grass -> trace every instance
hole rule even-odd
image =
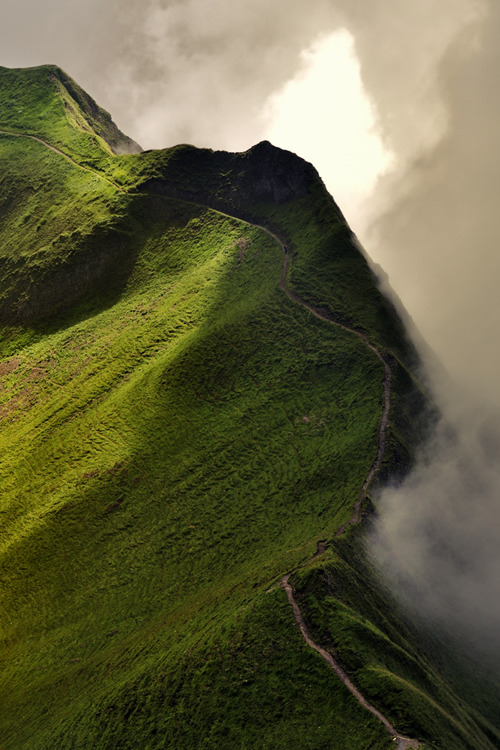
[[[261,232],[208,211],[198,212],[191,229],[172,229],[163,240],[169,250],[159,254],[157,240],[146,245],[122,299],[110,308],[32,344],[7,360],[2,407],[7,408],[1,437],[4,600],[13,628],[5,631],[7,675],[13,669],[20,690],[1,696],[15,727],[27,715],[26,696],[41,695],[56,707],[58,691],[47,685],[42,675],[47,669],[52,677],[69,666],[86,642],[83,658],[94,665],[107,658],[110,631],[118,628],[120,641],[137,640],[150,626],[142,625],[152,617],[161,643],[170,642],[179,627],[189,640],[192,631],[209,629],[212,619],[230,617],[280,574],[312,553],[317,537],[349,517],[353,495],[372,462],[378,417],[371,406],[380,400],[380,368],[375,357],[341,329],[326,329],[285,298],[277,286],[282,262],[280,248]],[[42,669],[33,671],[33,633]],[[122,657],[126,677],[136,672],[127,655]],[[174,653],[169,667],[176,675],[178,654]],[[348,380],[341,362],[353,364]],[[336,481],[332,484],[328,467],[335,464]],[[39,716],[34,735],[43,737]],[[169,622],[159,624],[167,611]]]
[[[161,748],[212,747],[389,748],[393,743],[382,726],[362,708],[302,638],[278,581],[285,572],[296,569],[295,585],[317,638],[331,639],[370,700],[437,749],[441,738],[453,737],[454,747],[494,748],[495,729],[464,701],[422,654],[420,642],[362,562],[357,541],[349,562],[329,551],[324,563],[308,564],[318,540],[330,538],[351,516],[353,504],[377,453],[384,370],[378,358],[353,334],[315,318],[281,291],[282,249],[266,232],[242,220],[246,205],[252,219],[281,229],[293,253],[291,283],[309,303],[323,307],[366,333],[385,351],[407,364],[414,355],[393,312],[378,292],[331,199],[323,196],[313,212],[317,192],[270,207],[251,196],[254,156],[229,156],[182,148],[114,158],[88,126],[89,110],[68,112],[52,69],[31,70],[25,79],[0,71],[0,109],[3,125],[37,134],[124,186],[125,193],[33,140],[0,136],[2,186],[0,240],[3,280],[0,434],[0,583],[0,742],[5,750],[48,748]],[[395,383],[388,464],[408,463],[414,450],[413,419],[423,404],[408,371],[394,359]],[[340,589],[322,589],[323,576],[332,574]],[[5,110],[5,102],[24,99],[23,111]]]
[[[48,141],[80,161],[98,168],[106,162],[106,157],[123,149],[136,151],[138,147],[119,131],[113,123],[109,114],[100,107],[63,71],[55,65],[45,65],[37,67],[24,69],[12,69],[0,67],[0,129],[34,135]]]
[[[456,747],[473,749],[498,747],[500,735],[492,726],[485,732],[488,722],[471,708],[469,693],[443,677],[440,661],[432,652],[429,635],[415,617],[402,609],[366,560],[359,538],[361,532],[357,530],[346,537],[332,543],[324,561],[303,570],[294,581],[301,604],[308,617],[308,625],[318,643],[333,649],[339,660],[363,694],[370,695],[378,707],[402,732],[425,741],[429,747],[445,748]],[[472,680],[482,680],[470,659],[462,674],[462,679],[481,692],[480,686]],[[490,708],[484,699],[481,708],[487,716]]]

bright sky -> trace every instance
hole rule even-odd
[[[376,111],[363,86],[353,36],[344,28],[320,38],[301,54],[301,68],[299,73],[265,102],[263,114],[267,139],[276,145],[299,154],[317,167],[329,191],[333,195],[355,231],[362,232],[369,218],[369,200],[378,177],[389,169],[393,161],[392,155],[385,147],[377,130]]]

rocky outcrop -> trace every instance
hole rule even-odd
[[[108,144],[114,154],[126,154],[139,153],[143,150],[137,143],[120,131],[112,119],[110,114],[96,103],[67,73],[57,66],[49,66],[51,79],[58,85],[64,87],[67,95],[66,102],[71,101],[87,123],[90,131],[94,132]]]
[[[292,200],[302,198],[314,192],[316,201],[318,197],[327,202],[342,216],[341,212],[327,192],[317,171],[311,164],[291,152],[276,147],[264,140],[244,153],[236,153],[199,149],[185,145],[163,152],[164,160],[155,177],[146,180],[139,186],[141,191],[148,192],[200,203],[251,220],[262,219],[258,209],[265,204],[280,205]]]

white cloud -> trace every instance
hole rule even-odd
[[[318,168],[327,187],[356,231],[365,225],[368,210],[367,201],[379,176],[392,165],[392,156],[383,143],[377,128],[376,112],[363,86],[353,36],[345,29],[340,29],[329,35],[321,37],[301,53],[301,66],[297,75],[266,101],[263,111],[266,138],[278,146],[293,151],[314,164]]]

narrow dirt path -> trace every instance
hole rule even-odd
[[[341,328],[357,336],[377,356],[384,368],[383,391],[383,407],[379,429],[377,455],[365,479],[359,495],[354,504],[350,520],[340,526],[335,534],[336,538],[344,533],[348,525],[353,525],[360,521],[362,503],[366,496],[370,484],[380,467],[385,452],[387,428],[391,396],[391,369],[379,350],[369,341],[366,335],[337,321],[332,317],[316,309],[304,301],[287,284],[290,262],[290,256],[284,243],[278,236],[263,226],[256,225],[273,238],[282,248],[284,255],[284,261],[280,287],[290,300],[307,310],[318,319]],[[360,704],[380,721],[392,737],[396,750],[410,750],[420,748],[420,742],[400,734],[384,715],[367,701],[332,655],[313,640],[308,630],[300,608],[295,598],[289,580],[290,572],[281,579],[280,586],[286,593],[293,610],[294,617],[306,643],[322,657]],[[324,545],[319,546],[315,557],[324,550]]]
[[[359,495],[353,507],[353,513],[349,521],[338,529],[335,536],[340,536],[345,530],[348,524],[356,524],[360,519],[360,512],[362,501],[366,496],[368,488],[373,478],[380,467],[385,452],[388,417],[390,408],[391,388],[391,369],[377,348],[371,344],[365,334],[336,321],[331,317],[320,312],[302,300],[287,285],[290,257],[284,245],[275,234],[271,235],[278,241],[284,251],[285,257],[282,276],[280,282],[280,286],[285,293],[292,301],[306,309],[318,319],[337,326],[357,336],[369,349],[373,351],[384,367],[383,396],[384,403],[379,430],[379,438],[377,456],[366,478]]]
[[[262,229],[280,245],[284,254],[284,261],[282,275],[280,281],[280,287],[291,301],[307,310],[317,318],[327,323],[339,327],[361,339],[365,345],[377,356],[384,368],[383,393],[383,407],[379,430],[378,450],[375,460],[366,477],[357,500],[354,504],[351,518],[338,529],[334,536],[340,536],[348,526],[359,522],[362,502],[365,498],[370,484],[381,465],[385,450],[388,419],[390,407],[392,374],[390,367],[378,349],[370,342],[365,334],[355,329],[349,327],[337,321],[331,316],[316,309],[304,301],[288,286],[287,281],[290,263],[290,256],[284,243],[277,235],[260,225],[255,225]]]
[[[293,610],[295,618],[305,641],[313,650],[317,651],[330,666],[357,700],[365,709],[369,711],[382,723],[393,736],[397,736],[395,728],[386,718],[386,717],[369,703],[351,681],[345,672],[334,659],[331,654],[324,649],[315,642],[310,635],[301,612],[294,597],[292,588],[289,582],[289,573],[282,580],[280,585],[286,593]]]
[[[294,616],[304,639],[309,646],[318,653],[319,653],[341,680],[347,688],[356,699],[364,708],[375,716],[385,727],[396,743],[395,747],[399,750],[408,750],[419,747],[418,741],[409,738],[403,735],[398,734],[395,728],[382,713],[368,702],[361,693],[354,685],[348,676],[331,654],[324,649],[315,642],[310,635],[299,607],[294,597],[292,588],[289,582],[289,573],[281,581],[280,585],[286,593],[293,610]]]
[[[37,136],[24,133],[0,129],[0,136],[3,135],[14,137],[27,138],[37,142],[41,144],[50,150],[64,158],[73,165],[81,170],[94,175],[107,183],[120,192],[124,193],[128,192],[125,189],[119,186],[110,179],[101,173],[89,167],[84,166],[76,161],[66,153]]]

